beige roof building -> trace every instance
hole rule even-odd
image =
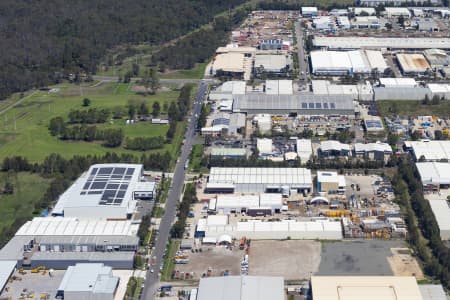
[[[314,300],[381,300],[422,300],[420,290],[414,277],[400,276],[311,276],[312,294]]]

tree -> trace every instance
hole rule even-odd
[[[66,130],[66,125],[63,118],[61,117],[55,117],[50,120],[49,128],[51,135],[56,136],[62,135]]]
[[[432,98],[431,103],[433,105],[438,105],[440,101],[440,97],[438,95],[434,95]]]
[[[422,102],[423,105],[428,105],[430,104],[430,100],[428,94],[426,94]]]
[[[397,21],[400,26],[404,26],[405,19],[403,15],[400,15],[397,20]]]
[[[134,63],[132,66],[132,73],[134,76],[138,76],[139,74],[139,70],[140,68],[138,64]]]
[[[88,98],[84,98],[82,102],[82,106],[85,107],[86,107],[90,106],[91,102],[92,101]]]
[[[442,131],[440,130],[435,130],[434,132],[435,140],[444,140],[446,139]]]
[[[128,105],[128,114],[129,120],[134,120],[136,113],[136,108],[133,104],[129,104],[131,105]]]
[[[150,71],[150,85],[151,93],[155,95],[160,86],[160,83],[158,73],[156,69],[155,68],[151,68]]]
[[[143,101],[139,106],[139,111],[138,109],[139,115],[143,116],[147,116],[149,114],[149,110],[147,105],[146,102]]]
[[[109,147],[117,147],[121,145],[123,140],[124,134],[122,130],[123,129],[106,129],[103,134],[104,142],[104,146]]]
[[[153,110],[152,111],[152,115],[153,117],[157,117],[160,113],[161,107],[160,108],[160,103],[157,101],[155,101],[152,106]]]

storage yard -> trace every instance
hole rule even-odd
[[[260,240],[251,242],[249,258],[249,275],[260,276],[281,276],[288,280],[308,279],[311,274],[315,274],[318,270],[321,258],[321,243],[316,241],[287,240],[283,241],[268,241]]]

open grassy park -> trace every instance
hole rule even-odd
[[[55,86],[53,91],[35,91],[20,99],[16,95],[5,103],[0,109],[4,109],[15,102],[19,104],[0,114],[0,160],[9,156],[22,155],[32,162],[39,162],[51,153],[58,153],[65,157],[70,157],[74,155],[101,154],[110,151],[118,153],[131,153],[139,156],[143,152],[124,149],[123,146],[116,148],[105,148],[100,142],[68,141],[59,140],[56,136],[52,136],[48,130],[49,122],[52,118],[60,116],[66,119],[70,110],[81,110],[91,108],[108,108],[113,109],[120,106],[127,112],[126,106],[130,101],[145,102],[151,111],[154,102],[159,101],[163,113],[164,107],[177,99],[180,92],[166,88],[155,95],[145,95],[134,92],[131,84],[117,83],[93,83],[80,85],[66,84]],[[138,137],[165,136],[169,125],[154,125],[149,122],[140,122],[133,124],[126,124],[126,112],[124,118],[112,120],[97,126],[104,128],[122,128],[125,137]],[[183,124],[179,123],[176,135],[171,144],[165,144],[163,148],[154,151],[170,151],[173,155],[177,150],[182,137]],[[82,101],[86,97],[92,101],[88,108],[82,106]]]

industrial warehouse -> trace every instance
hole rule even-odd
[[[372,51],[368,50],[362,51],[359,50],[355,51],[311,51],[311,59],[312,73],[316,75],[328,75],[333,76],[357,74],[369,74],[372,72],[382,73],[388,68],[380,51]]]
[[[441,49],[450,49],[450,38],[397,38],[379,37],[381,38],[373,37],[335,37],[315,36],[313,42],[315,47],[321,48],[346,50],[357,49],[362,49],[360,48],[378,50],[382,48],[389,49],[409,49],[413,50],[415,49],[419,50],[436,48]]]
[[[209,206],[208,210],[215,211],[220,214],[240,213],[244,213],[251,216],[266,215],[271,215],[275,213],[280,213],[283,207],[282,195],[273,193],[272,194],[264,193],[257,195],[217,195],[216,199],[210,200]]]
[[[254,192],[267,193],[279,193],[285,190],[297,193],[310,193],[312,190],[312,179],[310,170],[303,168],[228,168],[212,167],[210,172],[205,190],[208,193],[240,193],[245,192],[250,193]]]
[[[45,266],[49,268],[64,269],[76,262],[100,262],[115,268],[126,269],[132,268],[134,255],[139,246],[139,240],[137,236],[138,224],[133,224],[129,221],[111,221],[79,220],[74,218],[49,217],[45,218],[36,218],[24,224],[18,231],[15,236],[0,252],[0,260],[16,260],[19,267],[30,267]]]
[[[136,208],[136,199],[153,199],[156,192],[156,186],[154,182],[148,182],[141,179],[143,175],[143,166],[130,164],[104,164],[104,165],[92,165],[89,170],[77,179],[73,185],[64,193],[60,196],[57,203],[52,211],[52,215],[59,216],[99,219],[130,219]]]

